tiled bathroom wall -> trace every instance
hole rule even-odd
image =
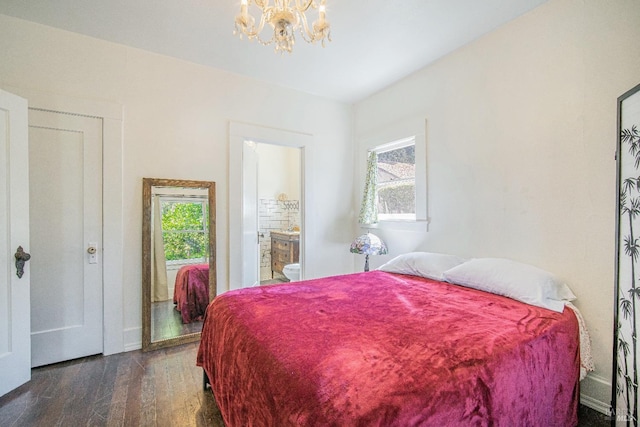
[[[299,201],[295,200],[280,201],[275,199],[259,199],[258,207],[259,211],[260,253],[260,281],[272,279],[271,268],[271,231],[288,230],[296,226],[300,226],[300,216]],[[280,276],[277,272],[275,276]]]

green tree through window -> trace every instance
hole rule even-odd
[[[208,206],[205,200],[188,199],[184,200],[165,199],[161,201],[162,215],[162,226],[166,261],[206,259],[208,247]]]

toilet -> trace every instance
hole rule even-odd
[[[289,264],[284,266],[283,271],[283,273],[287,279],[291,282],[299,281],[300,279],[300,265],[299,263],[295,263],[293,264]]]

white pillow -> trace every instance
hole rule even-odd
[[[444,280],[443,273],[447,270],[464,262],[465,259],[452,255],[426,252],[413,252],[401,255],[394,258],[377,269],[387,272],[418,276],[440,281]]]
[[[564,310],[565,302],[575,300],[575,296],[567,285],[559,280],[552,274],[533,266],[506,259],[494,258],[480,258],[471,260],[444,272],[444,279],[449,282],[512,298],[522,302],[560,312]]]

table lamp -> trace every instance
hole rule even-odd
[[[384,242],[377,236],[368,232],[358,237],[351,243],[350,249],[350,253],[365,254],[365,263],[364,270],[365,272],[369,271],[369,255],[380,255],[387,254],[387,248]]]

